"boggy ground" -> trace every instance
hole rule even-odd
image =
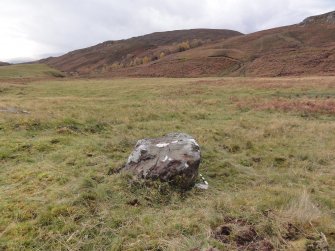
[[[205,250],[211,247],[221,250],[328,250],[335,249],[335,115],[334,111],[335,77],[269,79],[246,78],[170,79],[64,80],[41,80],[24,84],[10,80],[0,82],[0,250]],[[201,146],[203,159],[200,171],[210,184],[209,190],[176,191],[165,184],[135,181],[125,174],[116,174],[112,171],[124,163],[137,140],[146,137],[156,137],[174,131],[186,132],[195,137]]]

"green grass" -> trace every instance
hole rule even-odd
[[[44,64],[16,64],[18,65],[1,66],[0,69],[0,79],[15,78],[32,78],[51,77],[63,77],[64,75],[59,71],[48,66]]]
[[[14,107],[30,112],[23,114],[0,112],[0,250],[186,250],[216,247],[222,250],[235,250],[240,243],[239,231],[245,225],[253,228],[257,234],[253,242],[268,241],[277,249],[306,250],[318,250],[317,246],[323,244],[322,233],[326,236],[330,249],[335,247],[335,168],[335,115],[316,111],[311,113],[297,109],[288,110],[258,109],[237,105],[242,100],[269,101],[279,96],[291,100],[298,94],[304,94],[300,99],[313,99],[335,98],[334,78],[270,79],[229,78],[213,79],[146,79],[39,81],[24,85],[8,82],[0,84],[0,108]],[[164,184],[135,181],[126,174],[107,175],[113,169],[121,166],[127,158],[138,139],[161,136],[174,131],[186,132],[194,136],[201,146],[203,160],[199,170],[209,182],[210,188],[206,191],[192,190],[184,192],[177,191]],[[228,224],[234,232],[223,242],[214,238],[213,232],[219,226]],[[139,202],[135,207],[131,205],[136,198]]]

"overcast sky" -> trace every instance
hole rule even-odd
[[[12,61],[42,58],[51,55],[58,55],[73,50],[93,45],[108,40],[122,39],[158,31],[195,28],[217,28],[237,30],[244,33],[249,33],[263,29],[297,23],[306,17],[335,10],[335,0],[0,0],[0,61]]]

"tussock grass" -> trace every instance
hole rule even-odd
[[[306,190],[304,190],[300,196],[291,202],[288,208],[287,209],[286,213],[288,217],[292,218],[292,220],[298,223],[305,225],[313,222],[318,220],[320,218],[321,214],[320,209],[315,205],[311,202],[310,197],[308,194]]]
[[[278,109],[240,109],[236,104],[236,100],[268,100],[304,94],[306,99],[318,92],[318,99],[328,96],[331,101],[335,95],[334,78],[272,79],[209,78],[205,79],[128,79],[106,80],[42,80],[23,85],[6,80],[0,83],[0,108],[16,107],[29,113],[0,112],[0,249],[11,250],[187,250],[194,248],[204,249],[214,246],[225,251],[271,244],[276,250],[316,248],[324,245],[322,232],[327,239],[330,249],[335,246],[334,189],[335,116],[331,113],[314,112],[312,113]],[[160,136],[173,131],[182,131],[193,135],[201,145],[203,159],[200,171],[209,182],[210,189],[206,191],[192,190],[185,192],[172,189],[167,184],[134,181],[128,174],[111,174],[124,163],[139,138]],[[232,230],[232,235],[220,240],[215,238],[212,231],[227,223]],[[241,234],[249,229],[254,236],[251,240]]]

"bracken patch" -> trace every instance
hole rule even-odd
[[[272,100],[261,101],[254,99],[248,99],[250,100],[243,101],[237,100],[236,104],[239,109],[246,109],[250,108],[258,110],[275,110],[287,112],[298,112],[310,114],[318,114],[335,115],[335,100],[319,100],[315,99],[303,100],[276,99]]]

